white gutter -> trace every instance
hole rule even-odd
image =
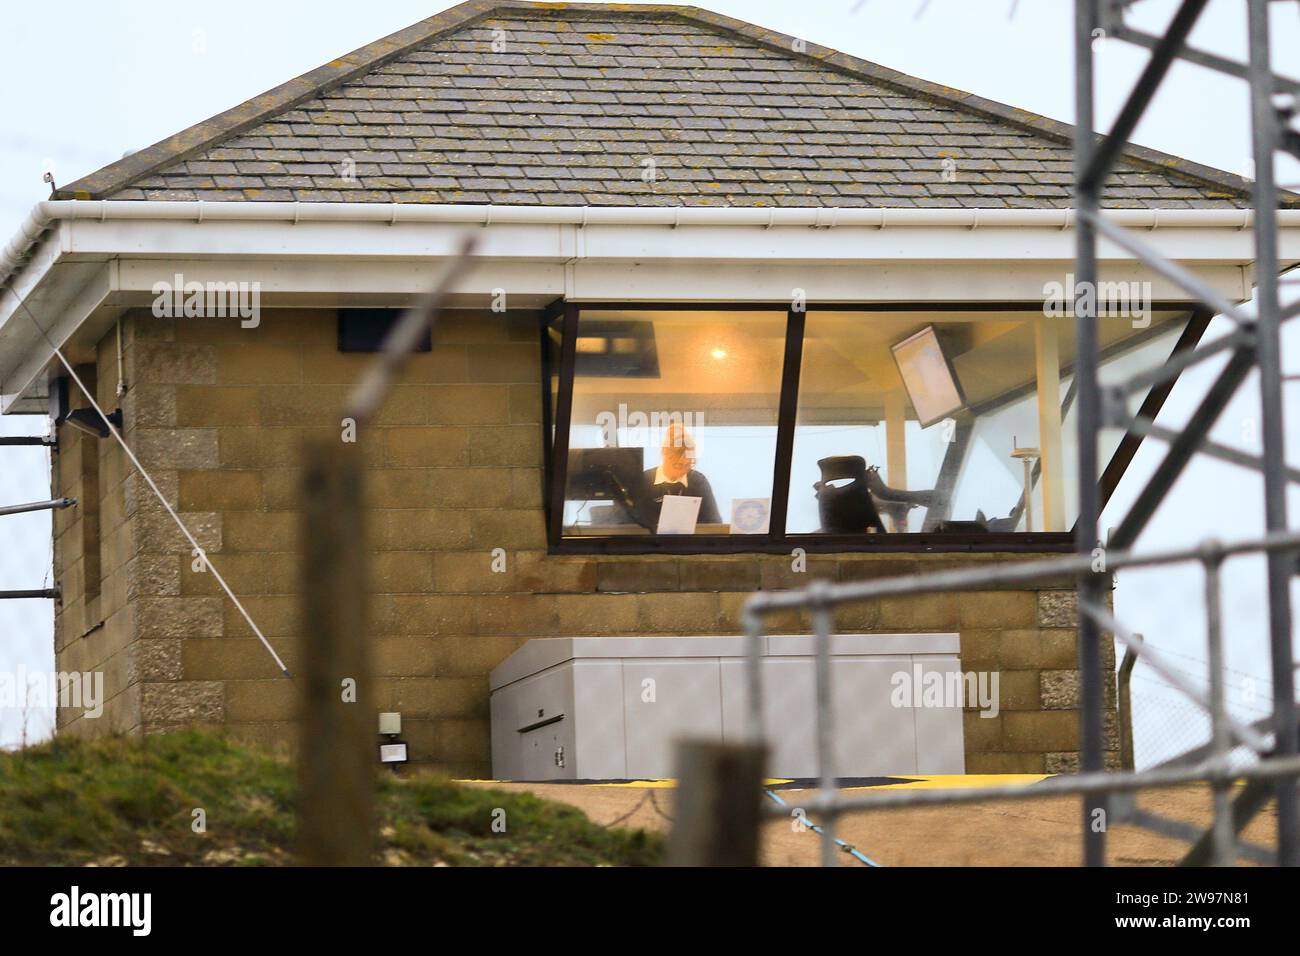
[[[13,237],[0,252],[0,289],[3,289],[25,261],[32,248],[56,219],[57,212],[49,207],[65,204],[51,201],[37,203]]]
[[[927,227],[1023,227],[1071,229],[1076,223],[1073,209],[761,207],[635,207],[448,205],[388,203],[97,201],[64,200],[39,202],[18,232],[0,254],[0,289],[6,285],[45,231],[58,220],[124,221],[249,222],[260,221],[299,222],[517,224],[712,226],[833,228],[839,226],[886,228]],[[1178,228],[1249,229],[1255,220],[1252,209],[1119,209],[1106,211],[1107,218],[1120,225],[1137,229]],[[1300,228],[1300,210],[1282,210],[1277,213],[1280,226]]]

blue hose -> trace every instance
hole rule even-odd
[[[835,836],[834,841],[842,848],[856,859],[865,864],[872,867],[881,867],[882,865],[871,859],[849,844]],[[780,806],[787,808],[788,804],[777,794],[771,790],[763,791]],[[808,823],[809,828],[819,834],[823,832],[819,825]]]

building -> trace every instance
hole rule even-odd
[[[0,398],[4,411],[58,414],[53,490],[80,503],[55,516],[56,646],[59,670],[104,670],[110,698],[99,722],[61,712],[61,733],[154,732],[197,720],[267,743],[291,739],[296,694],[116,443],[73,428],[65,413],[87,406],[54,354],[56,341],[106,411],[120,407],[125,440],[291,669],[299,652],[296,446],[304,435],[343,435],[342,402],[394,314],[426,290],[436,266],[469,231],[478,249],[426,351],[416,355],[375,426],[356,436],[367,457],[377,707],[402,712],[413,759],[461,774],[488,774],[488,672],[531,637],[736,634],[750,592],[1067,551],[1073,521],[1071,128],[696,8],[502,2],[470,0],[61,188],[37,208],[0,263]],[[1072,581],[1036,589],[951,594],[844,609],[836,624],[844,632],[958,632],[963,669],[1001,674],[1000,715],[965,714],[965,766],[971,772],[1057,772],[1077,764],[1076,657]],[[1246,183],[1237,177],[1134,145],[1111,180],[1106,207],[1231,301],[1250,297],[1252,255]],[[1127,368],[1156,365],[1198,341],[1209,320],[1187,292],[1114,246],[1103,246],[1100,333],[1106,361]],[[662,534],[637,499],[678,423],[719,508],[690,517],[695,534]],[[813,494],[855,470],[846,457],[861,456],[883,534]],[[1112,493],[1139,439],[1116,433],[1103,449],[1102,495]],[[1168,388],[1130,396],[1130,407],[1155,414]],[[1282,249],[1295,260],[1297,219],[1286,216]]]

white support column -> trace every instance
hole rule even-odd
[[[886,459],[887,482],[890,487],[901,490],[908,488],[906,449],[906,423],[905,412],[906,406],[904,394],[901,388],[892,390],[887,393],[885,407],[886,431]]]
[[[1065,531],[1062,453],[1062,422],[1060,404],[1060,319],[1045,317],[1037,319],[1035,342],[1040,461],[1041,467],[1040,484],[1043,506],[1042,531]]]

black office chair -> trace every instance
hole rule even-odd
[[[818,502],[822,533],[862,533],[869,530],[886,531],[870,491],[865,461],[861,456],[831,456],[818,461],[822,478],[813,485]],[[836,485],[831,482],[852,479],[848,484]]]

